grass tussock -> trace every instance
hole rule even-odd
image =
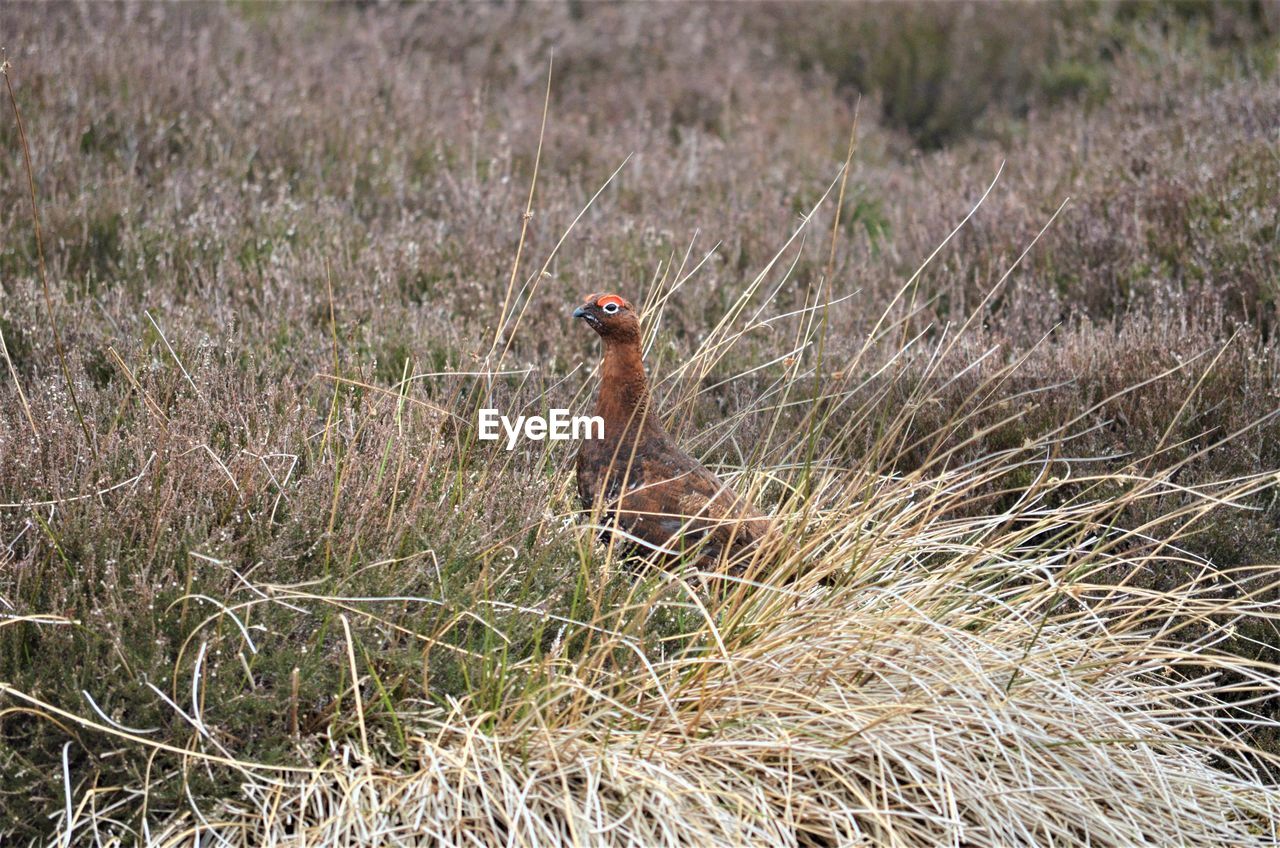
[[[893,110],[889,66],[843,79],[826,41],[795,42],[806,26],[849,44],[892,24],[883,8],[814,7],[785,29],[778,10],[569,6],[533,16],[523,8],[394,10],[243,7],[21,7],[12,13],[15,99],[28,137],[2,124],[5,241],[0,262],[0,835],[28,843],[802,845],[1275,845],[1280,817],[1275,740],[1280,362],[1275,333],[1274,69],[1260,58],[1274,33],[1266,9],[1150,16],[1112,5],[1040,33],[1063,52],[965,53],[973,16],[904,14],[894,37],[958,45],[939,62],[1008,64],[979,116],[921,106],[945,132],[927,139]],[[774,517],[770,540],[741,578],[653,568],[598,540],[572,494],[572,446],[527,441],[514,451],[476,440],[475,411],[585,410],[594,385],[594,340],[565,330],[579,293],[617,287],[642,306],[649,369],[670,430]],[[1106,78],[1105,95],[1035,93],[1068,58]],[[845,161],[854,85],[868,88],[855,157]],[[29,150],[48,284],[33,227],[22,148]],[[1117,35],[1105,57],[1077,50],[1100,26]],[[558,50],[549,94],[544,47]]]

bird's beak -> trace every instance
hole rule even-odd
[[[585,306],[579,306],[573,311],[572,316],[574,318],[583,318],[588,314]]]

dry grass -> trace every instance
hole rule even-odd
[[[1280,800],[1243,733],[1251,721],[1246,708],[1226,717],[1219,700],[1230,693],[1241,708],[1276,695],[1275,670],[1218,649],[1240,619],[1275,619],[1259,591],[1219,592],[1236,577],[1177,549],[1176,540],[1191,526],[1273,483],[1267,474],[1188,491],[1163,474],[1085,474],[1073,481],[1092,493],[1049,505],[1066,485],[1069,439],[1052,434],[1041,443],[995,454],[966,467],[896,477],[823,463],[763,465],[751,477],[761,488],[785,490],[773,549],[741,580],[727,581],[712,608],[692,590],[695,574],[665,574],[617,583],[609,575],[630,567],[592,550],[589,531],[577,533],[583,561],[577,616],[501,600],[511,572],[480,572],[478,598],[462,608],[447,594],[356,596],[316,591],[324,580],[285,584],[243,579],[224,597],[208,598],[174,669],[172,686],[151,691],[186,728],[181,746],[81,709],[73,714],[11,688],[4,693],[17,709],[147,756],[146,779],[132,786],[91,787],[64,773],[69,802],[59,830],[87,841],[187,842],[197,834],[236,844],[612,844],[621,845],[854,844],[918,845],[1097,844],[1272,845]],[[300,745],[298,766],[259,764],[234,755],[205,695],[216,669],[235,674],[233,654],[256,689],[251,661],[330,625],[336,611],[342,626],[329,660],[362,682],[336,691],[327,731]],[[464,651],[450,631],[469,616],[492,636],[483,678],[455,697],[404,700],[378,715],[389,694],[378,650],[403,640]],[[1164,591],[1149,591],[1098,578],[1115,567],[1132,574],[1191,562],[1196,579]],[[989,482],[1034,467],[1035,481],[1010,509],[970,516]],[[1181,493],[1185,506],[1152,525],[1123,531],[1113,523],[1128,503]],[[864,421],[829,434],[827,416],[764,444],[762,454],[802,455],[807,440],[846,437]],[[198,774],[239,784],[236,797],[209,807],[187,785]],[[448,627],[407,629],[406,610],[450,610]],[[519,623],[533,621],[552,632],[527,655],[517,653]],[[74,623],[47,617],[26,626],[51,629]],[[176,796],[188,799],[170,810],[151,796]],[[766,396],[754,412],[767,417],[777,406]],[[804,374],[798,371],[778,387],[794,391]],[[153,814],[130,824],[141,804]]]
[[[17,8],[9,45],[44,227],[50,301],[44,300],[17,130],[6,125],[0,311],[0,835],[34,843],[433,844],[1272,845],[1278,840],[1274,753],[1280,361],[1275,344],[1275,130],[1280,117],[1265,28],[1218,48],[1218,28],[1131,26],[1102,65],[1108,96],[980,119],[981,129],[923,157],[897,129],[884,91],[867,91],[854,165],[842,172],[853,105],[827,69],[789,65],[775,10],[643,7],[332,10],[83,6]],[[474,439],[475,408],[582,410],[593,387],[593,340],[565,329],[577,294],[609,286],[643,303],[649,360],[671,429],[776,516],[772,543],[742,580],[648,569],[599,544],[575,511],[568,448],[533,442],[512,453]],[[810,10],[805,26],[825,27],[836,7]],[[558,49],[548,100],[547,47]]]

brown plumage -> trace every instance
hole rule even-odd
[[[604,340],[604,356],[596,414],[604,419],[604,439],[582,441],[577,460],[578,494],[585,508],[600,506],[604,524],[612,528],[614,519],[636,548],[674,553],[698,547],[697,567],[712,570],[727,560],[731,572],[740,572],[768,526],[768,520],[676,444],[662,426],[657,410],[652,408],[642,357],[640,325],[633,305],[615,294],[592,294],[572,315],[583,320]]]

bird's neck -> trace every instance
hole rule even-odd
[[[605,439],[609,441],[660,428],[650,409],[650,398],[639,342],[637,340],[606,344],[601,376],[602,383],[595,413],[605,421]]]

